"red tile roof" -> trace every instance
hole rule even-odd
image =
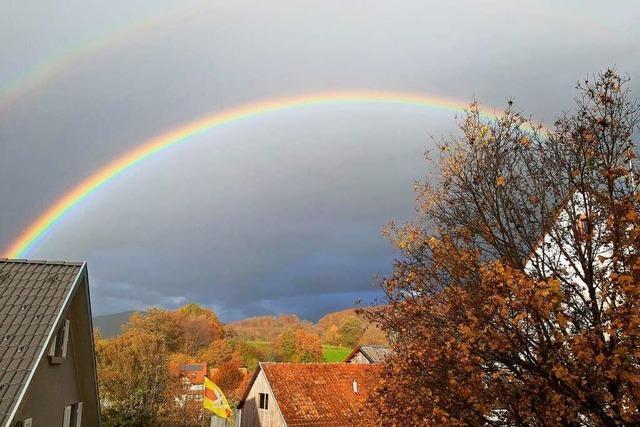
[[[191,364],[185,364],[181,366],[180,370],[180,374],[191,382],[191,384],[204,384],[204,378],[207,374],[207,363],[193,363]]]
[[[269,382],[281,412],[288,426],[352,426],[360,418],[364,403],[368,395],[376,385],[382,371],[382,365],[347,364],[343,363],[331,364],[297,364],[263,363],[261,366]],[[354,392],[354,380],[357,384],[357,392]]]

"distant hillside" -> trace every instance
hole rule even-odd
[[[318,320],[317,327],[322,331],[327,331],[332,324],[338,326],[344,322],[349,316],[355,316],[359,318],[364,322],[366,322],[366,320],[356,314],[356,308],[350,308],[344,310],[333,312],[328,313]]]
[[[339,328],[349,317],[354,316],[360,319],[365,329],[363,334],[358,341],[361,344],[388,345],[388,343],[384,333],[379,328],[363,317],[356,314],[356,308],[350,308],[341,311],[333,312],[327,314],[318,320],[316,327],[317,331],[320,335],[323,341],[328,340],[332,329],[335,330]]]
[[[228,331],[233,332],[239,338],[250,341],[259,341],[272,342],[284,330],[288,328],[303,328],[311,330],[319,334],[326,343],[331,341],[331,330],[337,331],[344,322],[350,317],[357,317],[361,322],[365,330],[359,340],[360,343],[386,345],[387,341],[383,332],[369,321],[356,314],[355,309],[351,308],[345,310],[329,313],[324,316],[315,324],[308,321],[299,319],[296,315],[265,316],[253,317],[234,322],[228,323],[225,327]]]
[[[100,331],[101,336],[107,338],[120,334],[122,325],[126,323],[135,311],[127,311],[125,312],[99,316],[95,316],[93,319],[93,326]]]
[[[264,316],[252,317],[229,323],[225,325],[225,329],[240,338],[246,340],[273,341],[282,331],[288,328],[298,328],[313,329],[313,324],[308,321],[299,319],[296,315],[290,314],[276,316]]]
[[[345,310],[329,313],[322,317],[316,324],[300,318],[293,314],[285,314],[277,316],[262,316],[252,317],[228,323],[224,326],[228,333],[236,336],[242,340],[272,342],[284,330],[288,328],[302,328],[316,332],[326,342],[332,342],[331,338],[332,330],[334,334],[349,317],[354,316],[360,319],[365,330],[358,343],[387,345],[387,342],[383,332],[367,320],[355,313],[355,308]],[[135,311],[124,312],[94,317],[93,322],[95,328],[99,329],[102,336],[106,338],[113,337],[121,332],[122,325],[126,323]]]

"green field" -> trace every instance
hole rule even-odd
[[[352,349],[344,347],[328,345],[323,345],[323,362],[342,362],[350,354]]]
[[[323,345],[323,362],[342,362],[350,353],[352,349],[344,347],[329,345]],[[247,341],[247,343],[266,353],[266,354],[270,353],[272,347],[272,343],[268,341],[262,341],[255,340],[251,341]]]

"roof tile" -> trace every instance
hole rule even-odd
[[[36,367],[38,356],[54,323],[58,313],[62,310],[62,305],[73,286],[75,279],[80,272],[83,264],[79,263],[52,263],[40,261],[14,260],[0,259],[0,424],[4,424],[7,417],[17,403],[17,399],[26,382],[30,372]]]
[[[344,363],[330,364],[297,364],[263,363],[261,365],[270,384],[281,411],[288,426],[352,426],[360,417],[366,397],[375,386],[383,369],[382,365],[348,364]],[[354,381],[356,382],[358,391],[354,393]]]

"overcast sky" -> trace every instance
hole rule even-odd
[[[285,1],[91,0],[41,1],[5,0],[0,2],[0,242],[4,248],[54,200],[101,166],[153,136],[201,116],[256,100],[304,93],[353,89],[410,91],[502,106],[513,97],[518,108],[548,123],[562,111],[571,108],[576,80],[613,65],[631,77],[635,89],[640,79],[640,1],[561,1]],[[173,307],[193,300],[216,310],[225,321],[264,313],[294,313],[313,321],[326,312],[352,306],[356,299],[371,300],[376,294],[373,277],[390,271],[394,253],[379,231],[389,221],[413,218],[413,182],[429,173],[422,155],[437,139],[456,131],[454,113],[412,106],[321,106],[261,116],[217,129],[144,162],[113,181],[79,205],[28,256],[37,259],[88,260],[94,315],[155,306]]]

